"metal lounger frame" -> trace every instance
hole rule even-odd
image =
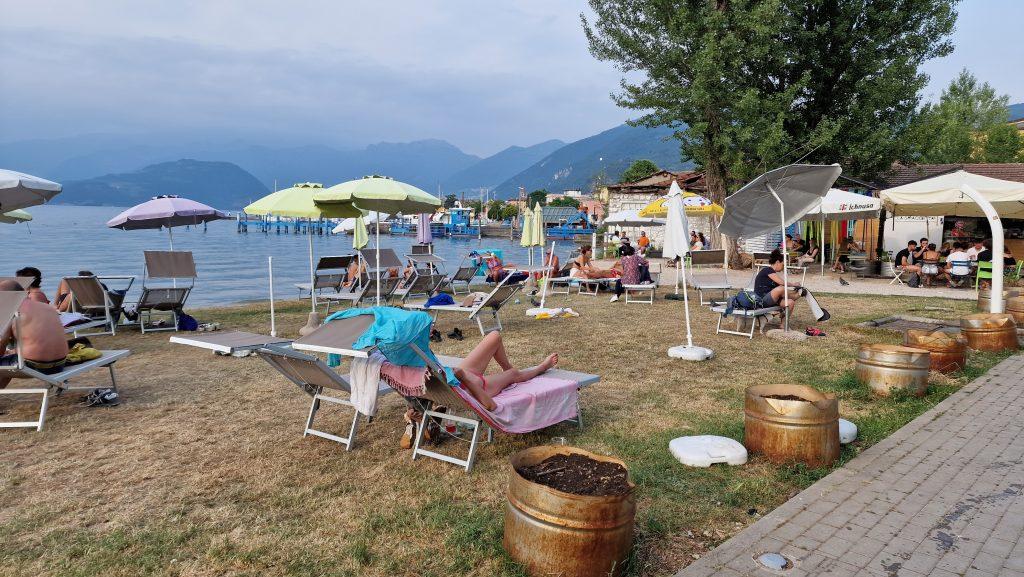
[[[661,268],[651,271],[652,283],[639,284],[633,285],[623,285],[625,300],[626,303],[633,303],[654,304],[657,289],[660,281]],[[647,295],[643,298],[637,298],[644,295]]]
[[[407,307],[418,310],[423,310],[431,314],[435,321],[439,312],[452,312],[469,313],[469,320],[475,320],[482,335],[495,330],[502,330],[500,311],[523,287],[523,283],[507,284],[512,275],[510,273],[496,285],[480,304],[474,307],[466,307],[455,305],[443,305],[430,307],[429,309],[424,307],[425,303],[418,303]],[[480,314],[485,309],[489,309],[494,323],[490,329],[486,328]]]

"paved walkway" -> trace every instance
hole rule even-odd
[[[677,574],[677,577],[803,575],[912,577],[989,576],[1024,576],[1024,353],[1008,359],[881,442],[867,450]],[[757,566],[753,556],[769,551],[782,553],[793,561],[793,568],[775,573]]]

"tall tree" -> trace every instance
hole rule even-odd
[[[542,206],[547,204],[547,197],[549,193],[546,189],[539,189],[531,192],[528,196],[528,202],[531,209],[539,202]]]
[[[629,168],[621,175],[619,183],[629,183],[638,181],[657,173],[660,169],[654,162],[647,159],[641,159],[633,162]]]
[[[954,0],[901,0],[898,11],[863,0],[589,0],[595,18],[581,17],[593,56],[613,62],[628,75],[621,83],[622,91],[612,97],[620,106],[646,112],[634,122],[646,126],[668,125],[682,142],[682,157],[692,159],[705,171],[709,195],[719,203],[730,187],[763,170],[801,158],[816,161],[842,163],[849,172],[868,175],[885,168],[903,152],[898,146],[919,102],[917,94],[928,78],[918,70],[923,61],[949,53],[951,46],[946,38],[955,23]]]
[[[1019,149],[1019,135],[1014,144],[1014,136],[1008,133],[1017,131],[1006,124],[1008,120],[1008,96],[998,96],[995,89],[987,83],[980,83],[968,70],[963,70],[942,93],[938,102],[923,107],[910,132],[909,140],[914,152],[913,160],[926,163],[1007,162],[1015,158]],[[999,127],[1009,127],[1009,132]]]
[[[451,208],[455,206],[458,200],[455,194],[447,194],[443,202],[443,208]]]
[[[1004,163],[1024,161],[1024,144],[1020,135],[1020,131],[1014,126],[1007,123],[1001,123],[991,127],[985,131],[983,135],[982,156],[981,161],[993,163]]]

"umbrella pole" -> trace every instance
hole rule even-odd
[[[376,218],[376,240],[375,244],[376,262],[376,286],[375,305],[380,307],[380,283],[381,279],[380,262],[380,249],[379,245],[380,241],[380,214],[378,210]]]
[[[789,332],[789,299],[788,294],[789,290],[788,281],[788,248],[785,244],[785,236],[786,232],[785,219],[785,209],[782,201],[773,188],[770,183],[765,183],[768,189],[779,204],[780,210],[780,222],[783,240],[782,253],[784,258],[783,281],[783,308],[786,316],[784,330]]]
[[[270,319],[271,325],[270,332],[270,336],[275,337],[277,336],[275,318],[275,302],[274,291],[273,268],[273,257],[268,255],[268,269],[269,283],[270,305]]]
[[[821,233],[819,236],[819,243],[820,245],[819,250],[821,254],[821,277],[824,277],[824,270],[826,261],[825,256],[825,249],[824,244],[825,230],[824,228],[825,224],[824,215],[822,215],[821,222]]]
[[[548,258],[546,266],[544,270],[544,286],[542,289],[542,295],[540,308],[545,308],[546,289],[548,284],[548,280],[552,272],[551,267],[554,256],[555,246],[555,241],[553,241],[551,247],[551,256]]]
[[[677,269],[677,278],[681,271],[683,283],[684,309],[686,328],[687,347],[693,347],[692,339],[690,317],[688,305],[688,293],[686,285],[685,258],[680,259],[679,267]],[[678,279],[677,281],[677,295],[678,293]]]
[[[173,227],[168,226],[169,241],[170,251],[172,252],[174,251],[173,242]],[[176,289],[176,278],[172,278],[172,287]]]
[[[316,313],[315,283],[315,275],[313,257],[313,247],[312,234],[308,234],[308,250],[310,273],[311,306],[311,312]]]

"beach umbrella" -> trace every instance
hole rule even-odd
[[[0,210],[4,213],[23,208],[44,204],[61,192],[62,186],[58,183],[15,171],[0,169]]]
[[[546,244],[546,231],[544,218],[543,208],[538,201],[534,207],[531,214],[532,219],[531,236],[531,247],[542,247]],[[531,257],[534,250],[531,248]]]
[[[313,195],[324,190],[321,184],[306,182],[270,194],[246,206],[243,210],[246,214],[310,219],[331,218],[347,218],[360,216],[364,213],[350,204],[340,204],[322,207],[317,205],[313,199]],[[315,286],[315,271],[313,257],[313,236],[310,230],[309,244],[310,287]],[[314,321],[318,324],[315,291],[311,290],[311,311],[308,328]]]
[[[355,218],[355,222],[353,230],[353,249],[360,250],[365,248],[368,243],[368,234],[364,218],[360,216]]]
[[[702,361],[713,357],[713,350],[693,345],[690,318],[688,304],[688,294],[685,268],[686,264],[686,255],[689,250],[688,237],[689,223],[683,207],[683,194],[677,183],[673,181],[668,194],[663,255],[667,259],[678,259],[676,288],[677,294],[680,282],[678,275],[682,274],[683,297],[686,332],[686,344],[672,347],[668,351],[668,357],[694,361]]]
[[[353,206],[363,210],[374,210],[391,214],[400,213],[407,215],[426,213],[432,213],[442,205],[441,200],[414,186],[385,176],[373,175],[339,184],[319,192],[313,197],[318,206],[327,207],[343,205]],[[377,280],[375,300],[376,304],[380,305],[380,224],[378,219],[376,226],[376,258]]]
[[[742,237],[749,238],[780,229],[784,238],[786,228],[819,205],[843,170],[838,164],[828,165],[793,164],[771,170],[759,176],[725,199],[725,214],[719,225],[719,232],[732,238]],[[784,285],[788,288],[788,251],[783,250],[784,262],[783,275]],[[784,291],[783,305],[788,306],[788,293]],[[786,315],[785,331],[789,331],[789,315]]]
[[[705,197],[689,191],[683,191],[682,196],[683,208],[687,216],[722,216],[724,213],[724,208]],[[667,208],[666,204],[669,198],[668,196],[663,196],[653,201],[647,205],[638,212],[638,217],[661,218],[665,218],[667,214]]]
[[[418,219],[416,239],[419,244],[431,244],[433,239],[431,228],[431,213],[420,213],[417,218]]]
[[[32,215],[23,210],[17,209],[15,210],[0,214],[0,223],[13,224],[30,221],[33,219]]]
[[[533,225],[533,213],[529,206],[524,206],[522,210],[522,225],[520,243],[520,247],[532,247]],[[528,254],[529,256],[528,266],[532,265],[533,252],[531,248]]]
[[[107,227],[125,230],[158,229],[166,228],[169,236],[170,250],[174,251],[172,230],[174,226],[196,225],[217,220],[231,218],[228,214],[193,200],[173,195],[162,195],[128,209],[122,212],[107,222]]]

